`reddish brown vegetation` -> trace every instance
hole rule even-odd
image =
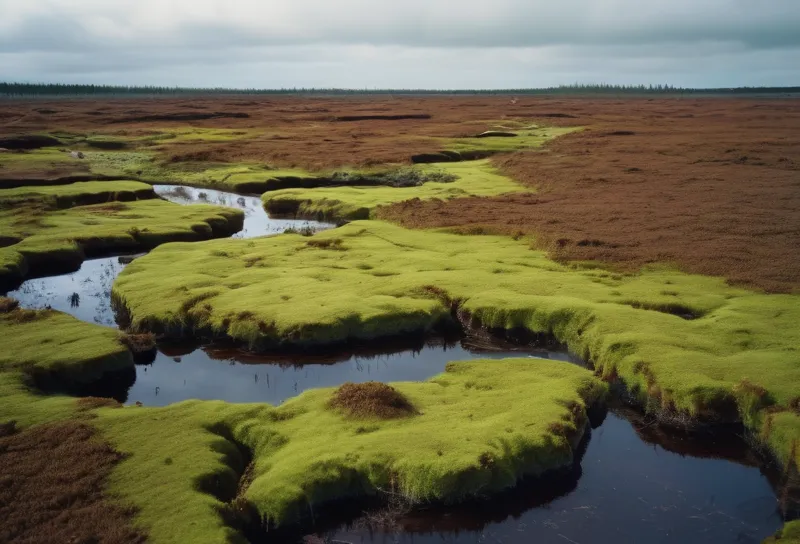
[[[381,216],[414,227],[478,227],[510,234],[531,233],[538,235],[540,245],[562,260],[601,260],[631,270],[652,262],[672,263],[687,271],[726,277],[732,282],[773,292],[796,291],[800,285],[800,140],[800,101],[659,100],[655,101],[632,100],[618,103],[574,102],[563,109],[574,112],[590,129],[555,141],[546,153],[528,152],[498,157],[495,162],[509,175],[539,189],[539,194],[465,200],[403,203],[382,211]]]
[[[335,392],[330,402],[331,407],[340,409],[353,416],[362,417],[374,417],[386,419],[409,416],[415,412],[414,408],[405,396],[389,385],[379,382],[352,383],[348,382],[339,387]]]
[[[104,482],[113,467],[122,457],[108,445],[96,440],[91,427],[76,421],[38,426],[15,434],[13,424],[0,427],[0,537],[0,542],[40,544],[85,543],[139,543],[145,541],[145,536],[130,525],[132,511],[105,500],[103,496]]]
[[[602,260],[630,270],[652,262],[669,262],[691,272],[723,276],[734,282],[771,291],[793,291],[800,285],[800,137],[800,101],[793,99],[644,98],[596,99],[522,97],[513,105],[506,96],[404,97],[373,96],[340,98],[282,97],[215,97],[202,99],[108,100],[99,109],[97,101],[10,102],[2,113],[8,124],[0,132],[8,135],[61,130],[90,134],[103,125],[113,136],[140,136],[183,126],[253,130],[259,135],[226,142],[156,142],[152,148],[167,161],[256,161],[277,166],[298,166],[311,169],[408,161],[411,156],[439,151],[444,144],[435,138],[472,136],[493,127],[486,120],[516,119],[539,123],[589,127],[586,131],[555,141],[545,153],[530,151],[495,158],[495,162],[509,175],[539,189],[538,195],[402,204],[384,211],[382,216],[415,227],[444,226],[490,230],[516,234],[532,233],[560,260]],[[210,113],[232,117],[196,120],[108,123],[126,117],[161,117]],[[430,115],[430,119],[335,121],[339,118],[399,115]],[[54,170],[36,175],[65,174]],[[41,114],[42,107],[59,113]]]

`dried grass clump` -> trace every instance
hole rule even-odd
[[[111,500],[104,493],[109,473],[123,457],[109,445],[97,439],[95,429],[78,421],[35,426],[26,430],[0,435],[0,504],[0,542],[35,542],[39,543],[74,542],[96,542],[138,544],[146,542],[146,535],[131,522],[136,510]]]
[[[383,419],[390,419],[410,416],[416,413],[414,407],[404,395],[389,385],[379,382],[370,381],[363,383],[354,383],[348,382],[339,387],[335,392],[330,402],[330,406],[341,410],[352,416],[361,417],[375,417]]]
[[[122,404],[116,400],[111,398],[95,397],[83,397],[76,400],[76,403],[79,411],[88,411],[103,407],[116,408],[122,407]]]
[[[18,308],[19,302],[15,299],[8,297],[0,296],[0,313],[8,313]]]
[[[122,335],[120,341],[135,354],[149,352],[156,349],[156,338],[154,334],[150,333],[144,333],[140,334],[126,334]]]

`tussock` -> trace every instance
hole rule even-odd
[[[356,417],[387,419],[410,416],[415,413],[414,407],[405,396],[389,385],[379,382],[370,381],[363,383],[354,383],[348,382],[336,389],[330,402],[330,406]]]

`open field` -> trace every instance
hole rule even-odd
[[[770,291],[791,292],[800,284],[800,265],[793,250],[800,229],[798,177],[800,106],[797,100],[749,100],[678,98],[634,99],[583,99],[522,97],[515,105],[506,97],[369,97],[363,98],[221,97],[203,99],[23,101],[6,101],[0,120],[0,134],[51,133],[69,148],[74,142],[112,138],[127,142],[121,168],[105,154],[95,165],[57,155],[39,164],[9,166],[11,154],[0,159],[0,179],[54,179],[60,176],[112,174],[117,167],[133,175],[154,170],[162,179],[216,182],[257,181],[284,175],[295,177],[339,169],[408,162],[411,156],[457,148],[462,139],[492,128],[517,128],[521,123],[587,128],[549,145],[546,153],[522,152],[497,158],[494,162],[507,175],[538,190],[536,195],[460,200],[456,203],[399,204],[381,216],[413,226],[480,227],[510,233],[521,231],[538,235],[540,247],[550,248],[558,259],[601,260],[629,270],[650,262],[667,262],[692,272],[724,276],[735,282]],[[336,121],[342,118],[390,113],[429,114],[431,119]],[[74,144],[90,153],[92,143]]]
[[[663,425],[690,429],[735,425],[775,467],[788,505],[800,487],[800,158],[800,101],[795,99],[573,98],[486,96],[376,97],[225,96],[146,99],[8,100],[0,113],[0,283],[13,285],[26,277],[76,269],[87,255],[153,249],[121,270],[110,292],[122,331],[90,324],[54,310],[28,310],[0,296],[0,334],[16,340],[13,352],[0,353],[0,440],[11,474],[31,474],[8,491],[36,506],[48,491],[65,501],[74,492],[83,502],[63,519],[76,535],[128,542],[245,542],[244,532],[285,527],[340,499],[395,495],[410,503],[455,502],[508,489],[524,476],[540,476],[573,465],[591,410],[615,394]],[[503,337],[557,340],[588,365],[524,358],[454,362],[431,379],[307,390],[277,406],[194,399],[161,407],[122,406],[109,399],[76,399],[83,389],[108,373],[136,379],[128,334],[153,334],[160,339],[225,340],[254,352],[332,349],[456,329]],[[176,204],[159,199],[152,186],[161,182],[258,195],[269,213],[332,220],[343,225],[318,234],[301,228],[272,237],[215,240],[241,230],[246,207],[228,192],[224,206]],[[61,441],[65,459],[84,455],[97,465],[95,472],[77,463],[76,487],[43,489],[32,472],[67,469],[29,462],[19,452]],[[12,509],[16,538],[61,538],[63,527],[45,526],[37,533]],[[782,544],[796,539],[800,524],[787,513]],[[109,521],[92,534],[85,512]]]

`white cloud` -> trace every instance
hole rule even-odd
[[[742,0],[681,0],[642,2],[638,0],[491,0],[405,0],[399,3],[374,0],[115,0],[0,0],[0,79],[223,86],[468,87],[536,86],[581,81],[636,82],[665,82],[691,86],[799,84],[800,4],[795,0],[746,1]]]

